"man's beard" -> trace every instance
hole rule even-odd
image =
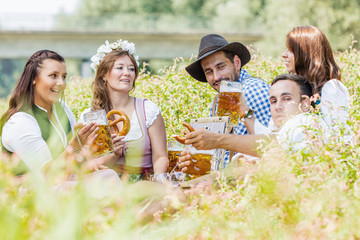
[[[219,84],[219,87],[221,82],[221,81],[225,80],[226,81],[238,81],[239,79],[239,75],[237,73],[235,68],[234,67],[233,74],[229,77],[225,77],[218,80],[214,82],[211,86],[212,88],[218,92],[220,91],[220,86],[219,89],[215,88],[217,87],[215,86]]]

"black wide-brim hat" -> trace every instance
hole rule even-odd
[[[185,68],[188,73],[195,79],[202,82],[207,82],[205,75],[200,62],[204,58],[218,51],[223,51],[232,52],[236,54],[240,58],[241,62],[241,67],[248,63],[250,61],[251,57],[250,53],[246,47],[242,44],[240,42],[236,42],[228,43],[228,41],[221,36],[216,34],[210,34],[202,37],[199,48],[198,55],[198,59],[194,62]]]

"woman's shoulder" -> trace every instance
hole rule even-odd
[[[40,129],[36,119],[31,114],[24,112],[16,112],[15,114],[11,116],[5,124],[3,128],[2,134],[2,138],[7,138],[12,136],[16,136],[20,133],[31,132],[35,131],[39,133]]]
[[[5,124],[5,125],[9,123],[10,124],[22,124],[37,123],[35,117],[30,114],[26,112],[19,111],[12,115]]]
[[[327,81],[324,85],[321,91],[322,93],[322,95],[327,94],[335,93],[339,92],[343,92],[344,94],[348,94],[348,90],[346,86],[340,81],[336,79],[332,79],[328,81]]]
[[[150,100],[146,99],[144,99],[136,98],[136,101],[140,101],[144,103],[144,105],[145,111],[150,110],[160,110],[160,109],[157,104]]]
[[[147,99],[143,99],[145,100],[144,103],[146,106],[147,107],[154,108],[155,109],[159,109],[158,105],[152,101]]]
[[[331,104],[334,106],[348,106],[349,104],[350,95],[348,90],[344,84],[340,81],[335,79],[332,79],[325,83],[321,91],[321,100],[323,103],[323,105]],[[322,106],[323,111],[324,110],[324,106]]]
[[[145,99],[138,99],[136,100],[140,100],[144,101],[144,108],[146,119],[146,126],[149,127],[155,120],[160,113],[161,115],[161,111],[159,107],[153,102],[149,100]]]

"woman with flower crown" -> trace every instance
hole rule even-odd
[[[136,181],[142,179],[149,179],[150,174],[154,173],[157,174],[166,173],[168,164],[166,144],[166,136],[165,125],[160,110],[155,103],[145,99],[139,99],[129,95],[135,86],[135,81],[139,73],[139,68],[138,57],[135,53],[135,48],[134,44],[127,41],[119,40],[111,44],[107,41],[99,47],[96,55],[91,58],[92,62],[91,66],[96,74],[94,81],[92,84],[93,96],[91,107],[85,110],[80,117],[80,121],[83,121],[84,114],[90,111],[104,109],[108,112],[115,109],[123,111],[130,119],[131,126],[130,131],[125,137],[113,136],[114,152],[104,158],[104,164],[110,166],[114,169],[121,175],[125,173],[129,174],[131,181]]]

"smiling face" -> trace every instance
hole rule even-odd
[[[295,67],[295,59],[294,55],[292,51],[288,49],[286,49],[284,53],[282,55],[285,61],[285,66],[288,72],[292,74],[296,74]]]
[[[207,81],[216,91],[220,92],[220,83],[222,80],[233,81],[237,81],[240,75],[241,63],[240,59],[236,54],[234,57],[234,62],[232,63],[225,55],[223,51],[218,51],[208,56],[201,60],[201,65],[205,74]]]
[[[270,107],[272,118],[274,122],[277,127],[281,127],[285,122],[293,116],[297,114],[306,110],[305,105],[301,105],[301,97],[300,88],[296,82],[289,80],[281,80],[272,85],[270,89]]]
[[[51,110],[51,106],[56,102],[57,102],[66,87],[66,77],[67,75],[66,70],[66,66],[64,62],[60,62],[56,60],[50,59],[45,59],[39,66],[39,71],[37,75],[34,80],[35,81],[34,92],[34,102],[39,106],[45,109],[49,112]]]
[[[118,92],[124,92],[128,93],[133,87],[135,79],[136,74],[135,72],[136,70],[134,65],[129,56],[125,55],[124,55],[120,57],[115,61],[113,66],[109,73],[105,75],[104,80],[107,81],[107,87],[110,93],[111,92],[115,91]]]

